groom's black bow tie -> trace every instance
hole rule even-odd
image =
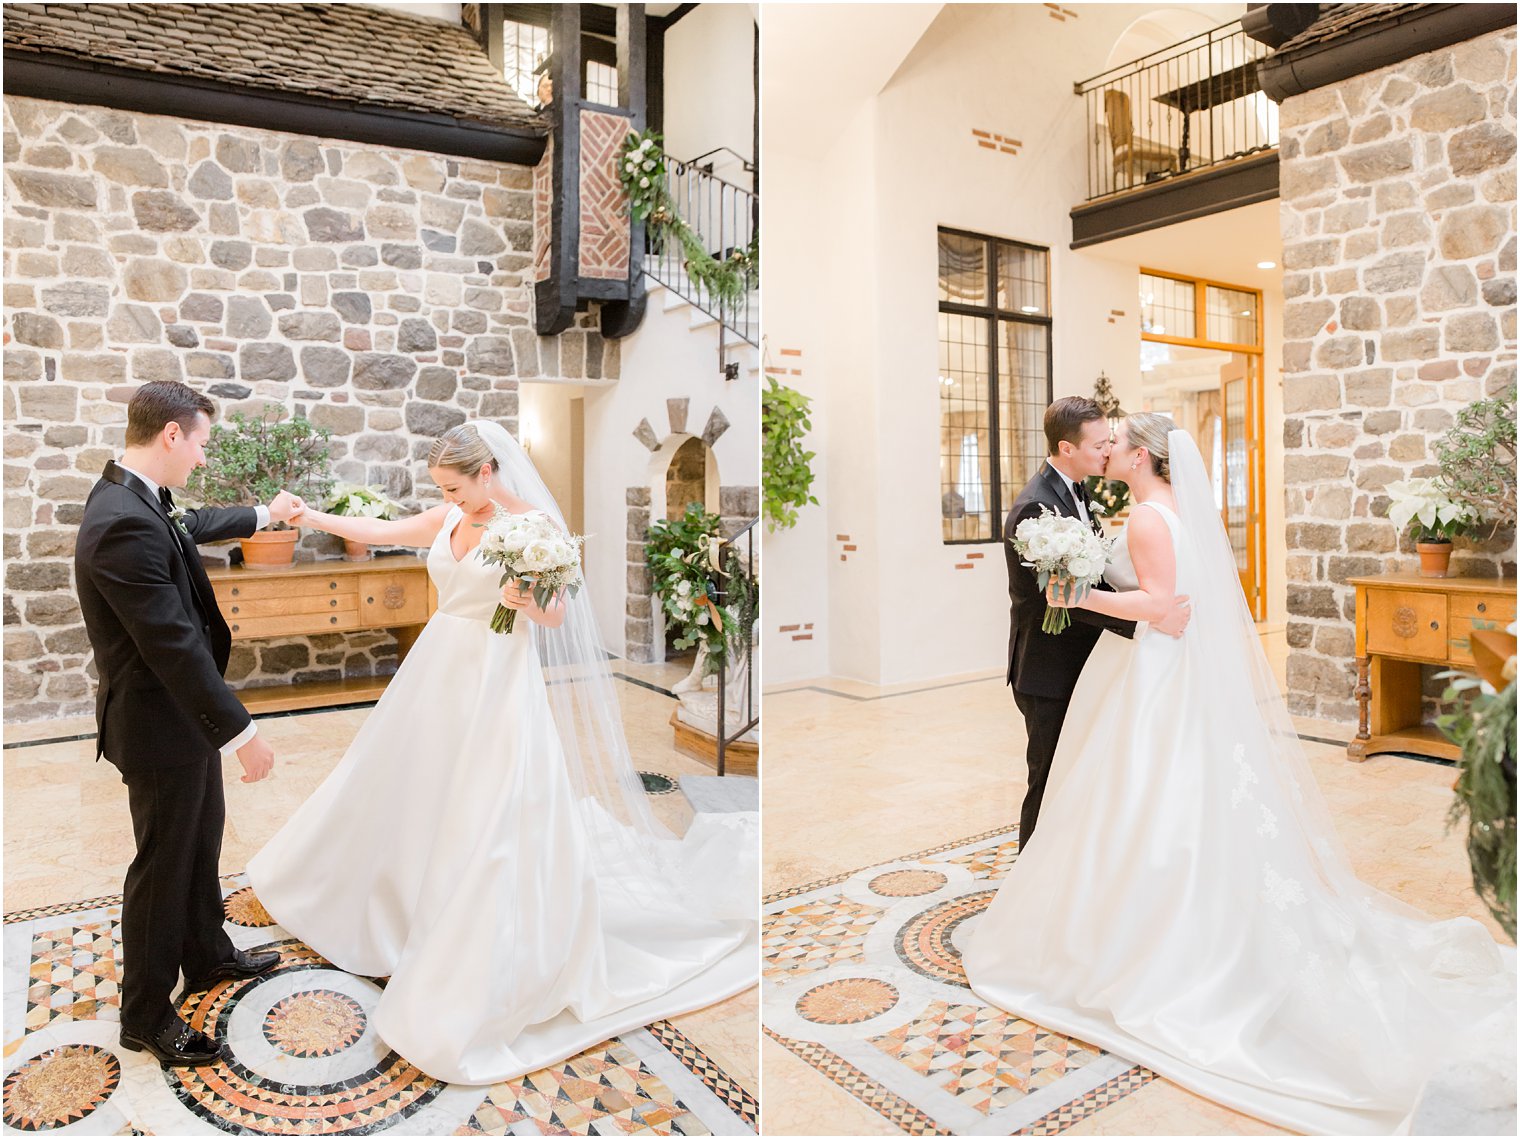
[[[160,487],[158,491],[159,499],[166,512],[172,512],[174,505],[173,499],[170,490],[166,487]]]

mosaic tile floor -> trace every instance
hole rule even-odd
[[[1018,854],[1016,831],[996,830],[871,867],[780,892],[767,899],[762,936],[763,1018],[768,1036],[897,1129],[910,1134],[1056,1135],[1155,1080],[1153,1073],[1076,1039],[1062,1036],[980,1002],[965,983],[958,947]]]
[[[623,1035],[557,1065],[487,1088],[450,1085],[428,1077],[388,1048],[369,1027],[368,1017],[384,982],[340,972],[274,923],[239,876],[224,879],[227,930],[238,947],[277,949],[282,959],[272,972],[255,979],[223,983],[182,1003],[181,1015],[220,1042],[223,1059],[207,1068],[163,1069],[147,1055],[120,1049],[118,1039],[119,897],[19,911],[5,917],[3,1009],[6,1030],[3,1123],[6,1132],[54,1131],[66,1134],[370,1134],[388,1131],[408,1135],[753,1135],[758,1107],[753,1097],[668,1021]]]

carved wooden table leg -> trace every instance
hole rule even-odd
[[[1365,761],[1367,754],[1367,747],[1370,740],[1370,699],[1371,695],[1370,674],[1370,656],[1358,657],[1358,668],[1357,681],[1354,691],[1359,710],[1359,723],[1356,737],[1349,744],[1347,750],[1348,759],[1355,762]]]

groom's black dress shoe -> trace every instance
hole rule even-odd
[[[212,1038],[192,1028],[176,1017],[156,1033],[149,1035],[137,1035],[122,1027],[120,1033],[120,1044],[128,1050],[150,1052],[163,1066],[199,1066],[211,1064],[219,1059],[219,1048]]]
[[[205,976],[193,979],[187,977],[182,995],[206,990],[218,982],[252,977],[267,972],[278,963],[280,956],[277,951],[255,952],[235,950],[232,958],[213,967]]]

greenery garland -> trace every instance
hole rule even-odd
[[[721,262],[707,250],[701,236],[683,219],[669,196],[666,174],[667,157],[660,144],[661,136],[651,130],[629,133],[619,153],[618,168],[620,180],[629,201],[630,215],[636,220],[645,222],[648,236],[656,242],[670,238],[681,245],[688,279],[718,301],[723,308],[735,309],[758,280],[758,233],[753,233],[746,249],[733,251]]]
[[[810,429],[810,399],[799,392],[783,385],[773,375],[766,375],[767,386],[762,395],[761,415],[762,449],[763,512],[769,532],[788,529],[796,524],[800,507],[819,502],[810,492],[814,477],[811,462],[817,455],[803,447],[802,439]]]
[[[716,673],[729,659],[730,652],[742,655],[747,630],[753,626],[758,604],[758,589],[747,573],[738,552],[730,547],[722,564],[727,583],[726,604],[722,606],[710,559],[714,543],[722,541],[721,520],[699,503],[690,503],[681,519],[656,521],[650,526],[645,551],[654,590],[668,623],[678,632],[673,646],[681,650],[699,645],[707,648],[705,675]]]
[[[1506,687],[1497,692],[1473,676],[1458,673],[1443,694],[1443,700],[1456,703],[1455,711],[1438,717],[1437,724],[1462,749],[1454,799],[1448,817],[1448,828],[1469,820],[1467,847],[1476,891],[1513,942],[1516,935],[1516,784],[1515,779],[1516,693],[1511,656]]]

